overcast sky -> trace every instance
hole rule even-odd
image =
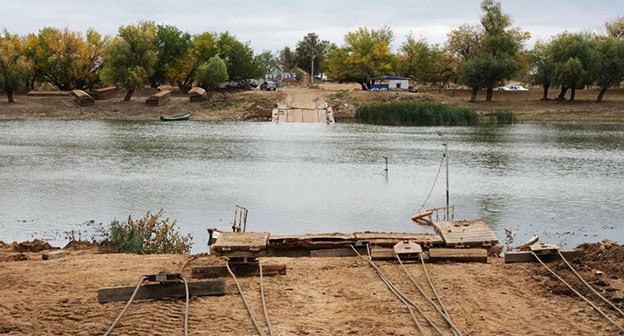
[[[36,33],[43,27],[50,26],[84,32],[90,27],[103,34],[115,35],[119,26],[146,20],[172,25],[193,34],[208,31],[221,32],[228,31],[244,42],[249,41],[256,52],[267,50],[276,51],[286,46],[294,47],[308,32],[315,32],[323,39],[342,45],[346,33],[363,26],[370,28],[388,26],[394,31],[395,37],[394,47],[399,46],[410,32],[417,38],[423,38],[432,43],[444,43],[447,33],[463,24],[478,25],[481,14],[480,0],[376,0],[326,0],[304,1],[269,0],[201,0],[172,1],[142,0],[58,0],[3,0],[0,9],[0,28],[19,34]],[[537,40],[545,40],[564,31],[574,32],[601,29],[606,21],[624,15],[624,0],[501,0],[503,11],[511,16],[514,25],[532,33],[531,45]]]

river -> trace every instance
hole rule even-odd
[[[125,220],[128,216],[141,217],[149,210],[165,209],[165,217],[176,220],[182,233],[193,233],[194,239],[193,252],[206,251],[206,228],[213,227],[228,229],[232,222],[236,203],[249,209],[248,230],[287,234],[370,231],[432,232],[430,228],[415,225],[409,218],[419,210],[445,205],[445,166],[441,165],[444,139],[436,134],[442,132],[448,141],[450,203],[456,206],[456,218],[483,218],[491,225],[500,240],[504,240],[504,228],[513,228],[518,234],[515,241],[520,242],[535,233],[544,241],[568,246],[605,239],[624,241],[624,124],[523,124],[511,126],[451,127],[391,127],[354,124],[298,124],[185,122],[69,121],[0,121],[0,240],[8,241],[44,238],[58,245],[65,244],[68,231],[79,232],[82,238],[89,238],[91,223],[107,225],[114,219]],[[388,157],[388,175],[384,171],[384,156]]]

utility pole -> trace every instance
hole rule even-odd
[[[317,55],[312,55],[311,60],[311,70],[310,77],[311,75],[310,82],[310,86],[313,86],[314,84],[314,60],[316,56]]]

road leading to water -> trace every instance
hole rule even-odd
[[[285,88],[284,91],[287,95],[284,101],[277,104],[277,114],[274,121],[278,122],[294,122],[317,123],[323,123],[327,122],[328,106],[326,102],[324,93],[320,91],[303,88]]]

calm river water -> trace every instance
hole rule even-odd
[[[420,208],[430,192],[425,208],[444,206],[444,166],[436,183],[432,188],[442,158],[442,138],[435,134],[440,130],[449,139],[449,183],[451,203],[456,206],[456,218],[483,218],[490,223],[502,242],[504,228],[511,227],[518,231],[517,242],[538,233],[544,241],[570,246],[583,242],[605,239],[624,241],[624,124],[579,125],[574,124],[522,125],[503,127],[386,127],[352,124],[331,125],[250,123],[65,121],[1,121],[0,126],[0,240],[7,241],[44,238],[62,246],[67,231],[78,230],[88,236],[88,220],[107,225],[114,219],[123,220],[163,208],[167,217],[177,220],[181,232],[194,234],[194,252],[206,251],[207,227],[230,228],[236,203],[249,209],[248,230],[287,234],[332,232],[377,231],[428,232],[430,228],[416,226],[410,219]],[[384,155],[389,158],[389,174],[384,176]]]

